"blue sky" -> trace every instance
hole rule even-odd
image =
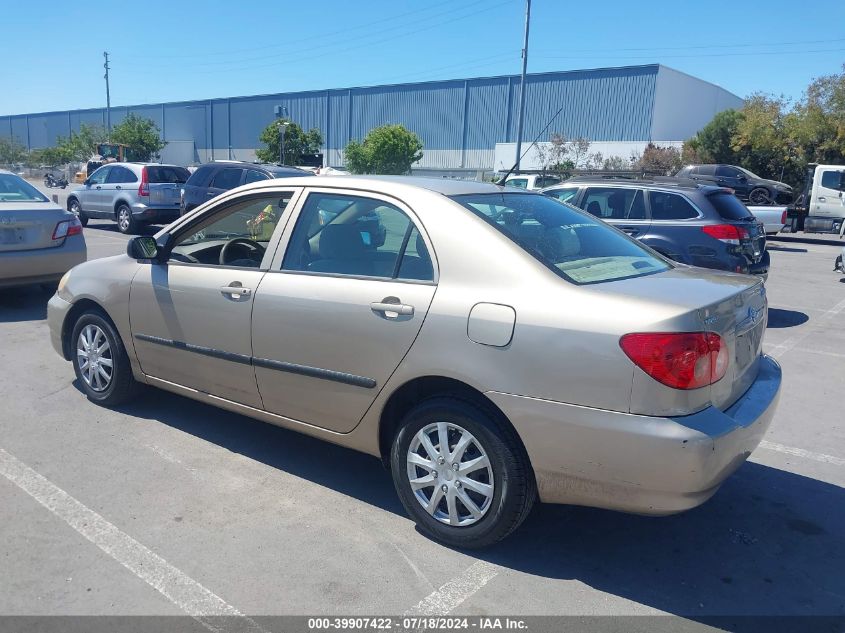
[[[45,0],[5,4],[2,13],[0,115],[101,106],[105,103],[102,51],[110,51],[112,105],[120,105],[519,73],[525,0],[402,0],[226,2],[211,0],[204,2],[74,2]],[[533,0],[528,72],[661,63],[715,83],[743,97],[758,90],[798,99],[811,78],[841,71],[845,58],[842,0],[821,0],[813,4],[812,17],[792,0],[748,0],[693,2]],[[821,16],[836,16],[822,23]]]

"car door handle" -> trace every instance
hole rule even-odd
[[[398,300],[394,302],[384,300],[380,302],[374,302],[370,304],[371,311],[383,313],[388,318],[395,318],[399,316],[412,316],[414,313],[414,306],[399,303]],[[392,299],[391,296],[385,299]]]
[[[207,191],[207,196],[211,196],[209,197],[216,195],[215,192],[211,191],[209,191],[208,193]]]
[[[97,185],[99,186],[96,186],[96,189],[99,190],[101,189],[101,186]]]
[[[234,296],[245,297],[251,295],[252,289],[248,288],[238,285],[229,285],[220,287],[220,293],[226,294]]]
[[[818,198],[819,202],[826,202],[826,197],[820,197]]]
[[[120,190],[123,188],[119,185],[116,185],[115,188],[116,190]]]
[[[639,229],[628,227],[620,227],[621,230],[627,234],[631,236],[633,236],[639,233]]]

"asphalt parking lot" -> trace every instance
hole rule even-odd
[[[716,615],[845,615],[845,421],[841,402],[845,378],[845,277],[831,272],[838,247],[818,241],[771,240],[770,311],[765,347],[784,367],[784,389],[776,416],[764,443],[711,501],[682,516],[646,518],[584,508],[538,506],[516,535],[482,553],[450,550],[421,536],[401,508],[389,476],[376,459],[153,389],[141,400],[115,411],[90,404],[74,383],[72,368],[51,349],[45,318],[48,293],[38,289],[0,290],[0,387],[4,396],[0,421],[0,579],[0,615],[177,615],[190,613],[277,615],[328,614],[605,615],[676,614],[694,621]],[[124,252],[126,239],[112,223],[92,220],[85,232],[91,259]]]

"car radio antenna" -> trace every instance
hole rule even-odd
[[[495,183],[503,187],[506,180],[514,171],[528,152],[532,146],[534,146],[540,137],[546,132],[553,122],[565,107],[565,104],[558,109],[558,110],[549,120],[545,126],[537,135],[528,146],[522,154],[502,178]]]

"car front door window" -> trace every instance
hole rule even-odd
[[[236,168],[224,168],[214,176],[211,185],[214,188],[224,190],[228,190],[237,187],[240,183],[243,170]]]
[[[269,243],[293,196],[293,192],[276,192],[227,203],[222,210],[210,211],[177,238],[169,256],[171,260],[184,263],[212,266],[230,266],[256,269],[260,267]]]

